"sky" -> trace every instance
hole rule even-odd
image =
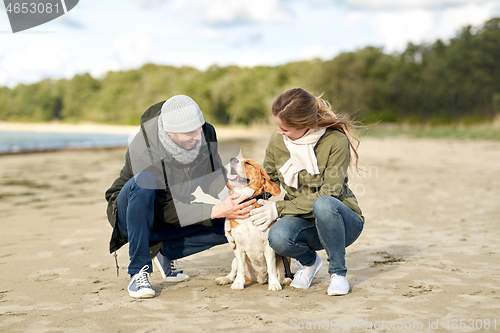
[[[382,47],[388,53],[404,51],[408,43],[434,42],[438,37],[445,41],[455,36],[462,27],[469,25],[477,26],[491,18],[500,16],[500,0],[81,0],[76,7],[59,18],[34,28],[13,34],[8,19],[5,7],[0,3],[0,86],[13,87],[20,83],[31,83],[48,78],[70,78],[77,74],[88,73],[97,78],[102,77],[106,72],[136,68],[148,62],[176,66],[192,66],[203,70],[212,65],[237,65],[244,66],[269,65],[273,66],[296,60],[303,60],[315,58],[330,59],[342,52],[347,52],[368,46]]]

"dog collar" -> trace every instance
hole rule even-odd
[[[257,200],[262,199],[267,200],[273,196],[270,193],[266,192],[263,194],[261,194],[257,196],[248,198],[241,202],[242,203],[246,202],[250,200],[255,199]]]

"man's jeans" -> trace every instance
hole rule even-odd
[[[149,242],[164,241],[160,251],[164,255],[171,260],[182,258],[205,250],[217,245],[228,243],[224,231],[224,218],[212,219],[213,226],[209,227],[198,224],[182,227],[161,222],[157,216],[155,224],[155,202],[156,192],[155,188],[156,180],[153,174],[143,172],[130,179],[121,190],[117,200],[117,218],[118,228],[121,234],[128,239],[130,262],[128,269],[128,274],[137,274],[145,264],[150,266],[148,272],[152,273],[152,266],[149,247]],[[142,186],[137,186],[139,182]]]
[[[345,264],[345,248],[354,242],[359,236],[363,228],[363,220],[343,203],[334,197],[322,196],[314,201],[312,210],[316,223],[299,217],[291,216],[286,216],[280,219],[269,229],[269,242],[274,251],[280,255],[297,259],[302,265],[311,266],[315,263],[316,251],[325,249],[328,257],[329,264],[328,273],[345,276],[347,271]]]

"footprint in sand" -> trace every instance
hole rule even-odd
[[[43,270],[37,271],[34,273],[30,275],[27,276],[35,278],[35,281],[38,282],[48,281],[56,279],[61,275],[67,275],[71,273],[71,270],[68,268],[55,268],[57,269],[47,270]]]
[[[78,243],[82,243],[89,242],[95,240],[95,238],[66,238],[68,239],[63,239],[60,243],[59,241],[59,245],[63,246],[76,244]]]

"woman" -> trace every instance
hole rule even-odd
[[[363,229],[364,218],[354,195],[348,187],[347,169],[351,161],[351,149],[355,157],[354,164],[357,168],[358,154],[349,137],[353,122],[337,117],[327,102],[300,88],[293,88],[275,98],[272,105],[272,113],[278,128],[271,136],[266,152],[264,167],[273,181],[283,186],[287,193],[282,201],[261,201],[264,205],[251,211],[255,223],[265,230],[276,218],[280,217],[270,230],[269,241],[272,248],[280,255],[296,259],[302,266],[295,274],[291,286],[304,289],[309,287],[314,276],[323,264],[316,252],[325,248],[329,263],[328,268],[331,278],[328,295],[346,295],[349,291],[349,285],[346,278],[345,249],[357,239]]]

